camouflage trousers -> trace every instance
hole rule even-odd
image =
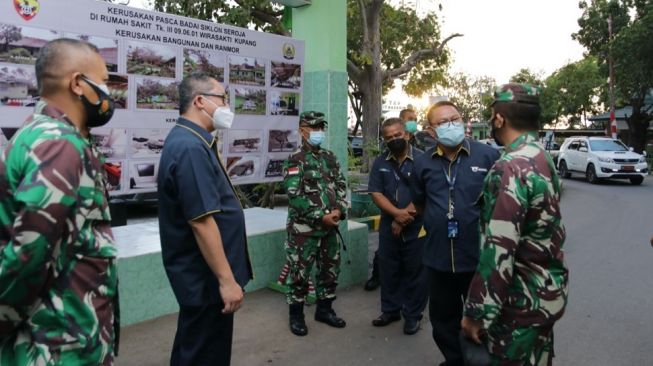
[[[505,326],[496,326],[489,329],[488,333],[489,349],[492,359],[492,365],[511,366],[550,366],[554,355],[553,346],[553,326],[537,327],[528,327],[512,328]]]
[[[327,235],[318,237],[295,235],[289,233],[285,244],[286,256],[286,261],[289,265],[289,271],[286,281],[288,287],[287,302],[291,304],[305,302],[309,287],[309,282],[314,262],[317,268],[317,275],[315,287],[317,299],[326,299],[335,298],[335,292],[337,285],[337,281],[340,270],[340,250],[335,231],[331,231]]]

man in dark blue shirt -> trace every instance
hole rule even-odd
[[[158,173],[159,221],[163,260],[167,275],[180,307],[177,331],[171,357],[171,365],[230,365],[234,313],[240,308],[243,298],[243,288],[253,276],[248,255],[243,211],[219,157],[217,142],[210,132],[218,128],[230,128],[234,116],[228,105],[228,97],[223,86],[215,79],[205,74],[193,74],[183,80],[179,86],[181,116],[165,141]]]
[[[411,198],[410,185],[413,162],[422,152],[409,144],[410,135],[406,132],[404,122],[398,118],[390,118],[382,123],[382,135],[388,150],[377,157],[373,164],[370,174],[368,188],[373,200],[382,212],[379,233],[379,242],[378,257],[381,287],[381,315],[372,321],[374,326],[385,326],[400,319],[400,312],[405,317],[404,333],[410,335],[415,334],[419,329],[419,324],[427,299],[426,283],[421,259],[423,250],[424,238],[420,233],[423,225],[422,216],[417,214]]]
[[[459,110],[452,102],[437,102],[428,110],[427,119],[438,140],[437,145],[428,150],[415,161],[412,186],[413,202],[419,212],[424,212],[424,223],[427,234],[423,262],[428,269],[429,293],[429,314],[433,330],[433,338],[447,361],[442,365],[463,365],[462,356],[458,338],[464,300],[472,277],[476,269],[479,253],[479,235],[478,222],[480,213],[476,203],[480,195],[484,178],[499,156],[499,152],[488,145],[465,139],[464,125]]]

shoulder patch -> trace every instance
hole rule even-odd
[[[291,167],[287,169],[287,175],[295,175],[299,174],[299,168],[297,167]]]

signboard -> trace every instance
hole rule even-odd
[[[95,142],[105,156],[111,196],[155,191],[159,160],[166,136],[176,122],[178,115],[177,85],[189,72],[204,71],[215,77],[228,88],[229,103],[236,116],[231,129],[218,131],[223,161],[233,184],[242,184],[281,180],[281,162],[301,143],[298,131],[298,116],[302,103],[304,42],[295,39],[219,24],[91,0],[54,1],[50,0],[0,0],[0,138],[0,147],[4,146],[31,113],[38,98],[34,66],[39,49],[48,41],[63,37],[85,40],[97,46],[110,72],[109,88],[118,108],[109,124],[91,131]]]

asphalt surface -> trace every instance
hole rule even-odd
[[[650,294],[653,287],[653,250],[648,242],[653,233],[650,216],[653,209],[653,178],[648,178],[642,186],[632,186],[625,182],[608,182],[598,185],[591,185],[580,179],[565,179],[562,212],[567,231],[565,249],[570,272],[570,301],[565,315],[555,328],[556,365],[592,366],[601,365],[653,365],[650,347],[653,336],[653,299]],[[282,295],[268,290],[262,290],[246,295],[245,306],[236,314],[232,365],[436,365],[444,359],[431,339],[431,329],[427,316],[422,322],[422,330],[412,337],[402,334],[402,321],[383,328],[374,328],[370,321],[380,313],[379,291],[365,292],[360,285],[339,291],[334,308],[349,324],[343,329],[331,328],[312,319],[313,307],[306,310],[309,333],[306,337],[296,337],[289,332],[287,322],[287,308]],[[167,365],[176,326],[176,316],[172,315],[123,328],[120,356],[116,365]],[[378,234],[370,235],[370,256],[378,243]]]

